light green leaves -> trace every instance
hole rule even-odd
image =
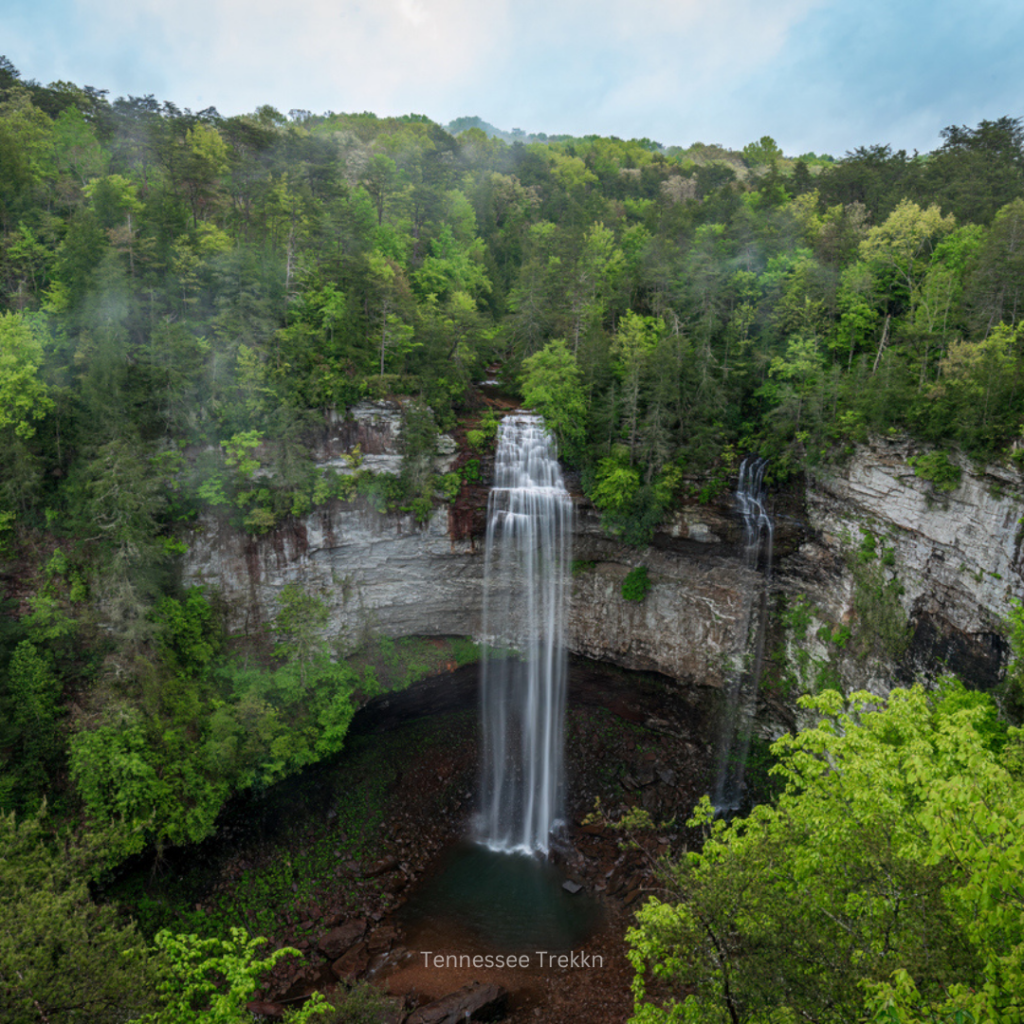
[[[953,1019],[962,1011],[976,1021],[1015,1021],[1024,993],[1024,783],[1001,764],[1002,730],[993,728],[991,701],[950,682],[938,694],[896,689],[885,700],[863,691],[846,700],[833,690],[800,701],[805,711],[820,715],[818,724],[773,745],[785,791],[774,806],[759,805],[747,819],[714,824],[702,851],[676,864],[666,881],[675,894],[674,906],[652,902],[638,913],[639,927],[629,933],[634,967],[667,981],[673,995],[661,1006],[638,1005],[636,1021],[723,1021],[873,1019],[904,1022]],[[1007,750],[1016,751],[1021,734],[1011,730]],[[643,978],[635,984],[640,1001],[648,996]],[[708,824],[708,804],[693,824]],[[679,997],[683,989],[697,994],[685,1003]]]
[[[54,407],[46,386],[38,377],[38,371],[43,361],[43,346],[36,333],[22,314],[5,313],[0,316],[0,430],[12,427],[16,436],[23,439],[31,438],[36,431],[33,422],[41,419]]]

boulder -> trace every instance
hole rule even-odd
[[[363,872],[363,877],[375,877],[395,871],[399,867],[399,863],[396,857],[392,856],[387,856]]]
[[[359,942],[363,937],[366,931],[367,923],[364,918],[356,918],[334,928],[319,939],[318,948],[329,960],[336,960]]]
[[[247,1010],[256,1016],[275,1019],[282,1019],[285,1008],[282,1004],[264,1001],[252,1001],[247,1004]]]
[[[279,991],[272,992],[273,1000],[279,1002],[286,1003],[309,996],[313,991],[321,989],[334,982],[329,965],[325,964],[314,965],[306,965],[300,969],[286,981],[284,987]]]
[[[361,942],[349,950],[331,965],[331,971],[339,980],[354,981],[366,970],[370,959],[370,955],[365,942]]]
[[[508,991],[496,985],[474,981],[459,990],[415,1010],[407,1020],[407,1024],[460,1024],[465,1021],[497,1021],[505,1016],[508,999]]]
[[[389,949],[398,936],[397,928],[386,926],[377,929],[372,933],[367,943],[367,948],[371,954],[375,954],[385,952]]]

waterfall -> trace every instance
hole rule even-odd
[[[774,523],[767,511],[764,478],[767,459],[746,456],[741,463],[735,499],[744,523],[743,563],[752,573],[763,567],[750,586],[746,595],[743,631],[750,657],[746,665],[731,672],[727,681],[723,713],[718,737],[716,775],[713,802],[719,813],[738,810],[742,804],[746,764],[756,706],[758,685],[762,674],[768,605],[768,590],[772,564]]]
[[[765,554],[766,568],[765,576],[770,576],[773,544],[773,522],[766,509],[766,492],[764,484],[764,475],[768,459],[746,456],[741,463],[735,497],[744,521],[744,564],[754,570],[758,567],[762,550]]]
[[[515,412],[501,421],[493,486],[489,495],[484,578],[484,639],[481,675],[483,739],[481,809],[478,825],[480,840],[497,851],[547,852],[551,830],[561,811],[566,658],[562,634],[569,590],[572,505],[558,466],[554,442],[538,416]]]

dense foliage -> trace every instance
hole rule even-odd
[[[834,690],[800,702],[822,716],[818,725],[774,745],[786,791],[774,804],[758,806],[746,819],[711,824],[713,811],[706,803],[698,816],[711,831],[703,849],[665,870],[671,899],[651,899],[638,914],[639,926],[630,932],[638,1022],[785,1021],[1020,1021],[1024,990],[1024,842],[1023,734],[999,724],[991,699],[952,683],[932,697],[919,688],[893,691],[885,705],[868,693],[853,694],[847,702]]]
[[[923,444],[914,470],[942,492],[959,484],[954,448],[978,458],[1021,457],[1024,291],[1024,128],[1012,117],[944,130],[940,148],[919,156],[876,145],[833,158],[787,159],[768,136],[735,153],[699,142],[686,149],[596,136],[500,140],[470,119],[447,130],[425,118],[260,109],[236,118],[68,83],[29,83],[0,58],[0,541],[0,813],[13,812],[3,842],[23,843],[45,792],[61,817],[105,832],[104,856],[114,861],[146,844],[184,843],[204,837],[231,791],[270,783],[341,748],[357,691],[374,687],[372,671],[356,672],[325,637],[323,596],[286,587],[275,620],[241,652],[225,637],[216,594],[181,587],[176,571],[188,529],[206,512],[256,536],[331,500],[409,511],[420,521],[480,474],[476,461],[442,478],[431,472],[437,438],[474,405],[472,381],[496,372],[544,415],[611,532],[641,545],[686,487],[703,500],[726,482],[739,454],[757,448],[780,477],[842,453],[874,431],[908,432]],[[404,407],[404,468],[399,476],[369,473],[354,454],[345,472],[318,473],[311,455],[328,425],[361,399],[398,398]],[[927,836],[918,835],[922,892],[935,921],[961,920]],[[939,974],[923,973],[922,999],[944,999],[936,985],[990,956],[967,930]],[[85,891],[60,880],[35,911],[46,922]],[[472,450],[484,451],[497,426],[487,416],[465,435]],[[771,817],[729,834],[773,838]],[[641,600],[647,587],[638,576],[625,596]]]

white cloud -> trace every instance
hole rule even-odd
[[[121,44],[141,48],[151,64],[162,66],[176,102],[190,103],[190,92],[232,114],[268,102],[281,107],[388,110],[424,108],[450,90],[467,90],[486,73],[492,50],[500,45],[500,30],[506,14],[503,2],[482,5],[471,0],[376,0],[287,4],[277,0],[180,0],[172,6],[163,0],[138,0],[130,5],[77,1],[92,10],[96,30],[91,43],[102,51]]]
[[[298,5],[270,0],[137,0],[129,5],[109,0],[77,0],[81,23],[90,26],[88,45],[107,64],[123,63],[129,50],[132,65],[158,69],[169,99],[190,106],[216,104],[225,114],[251,110],[261,103],[335,110],[371,109],[384,114],[417,110],[441,118],[474,111],[493,120],[521,108],[545,122],[544,111],[561,117],[574,112],[583,120],[626,116],[641,104],[661,105],[671,93],[683,100],[706,88],[729,87],[780,52],[791,26],[825,0],[718,0],[490,0],[346,0]],[[573,111],[559,111],[564,100],[572,98]]]
[[[898,146],[931,145],[941,124],[1013,113],[1019,106],[1021,70],[1015,44],[1024,20],[1019,0],[936,0],[923,20],[918,6],[878,0],[633,0],[315,0],[302,5],[273,0],[67,0],[12,0],[0,6],[0,47],[26,75],[45,81],[61,78],[110,89],[113,96],[150,93],[194,109],[215,104],[225,115],[248,111],[264,103],[288,109],[425,113],[441,122],[462,114],[478,114],[498,125],[544,131],[651,136],[669,144],[703,140],[739,145],[767,132],[787,148],[840,151],[867,141],[890,141]]]

